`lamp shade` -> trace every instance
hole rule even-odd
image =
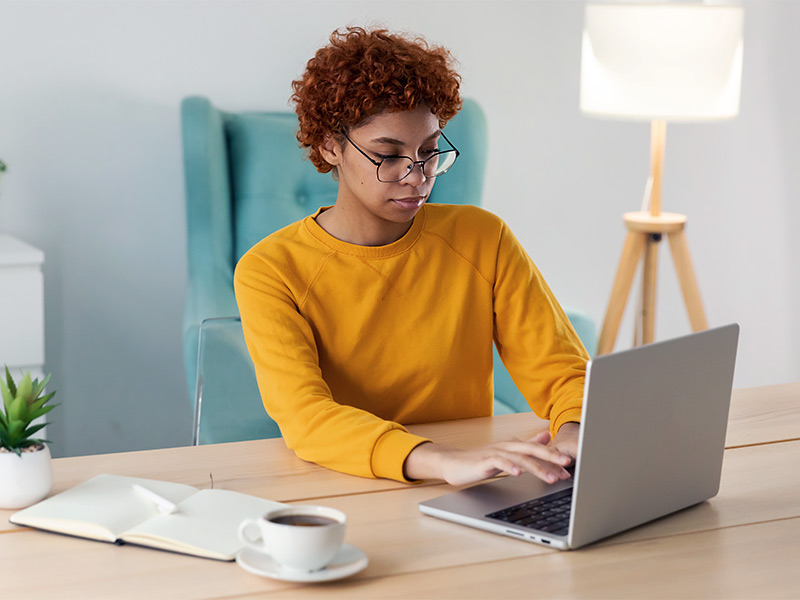
[[[586,6],[582,45],[580,107],[583,112],[594,116],[640,120],[688,121],[725,119],[737,116],[739,108],[743,46],[742,34],[743,12],[742,7],[698,4],[591,4]]]

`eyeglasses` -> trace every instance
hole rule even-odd
[[[346,133],[342,132],[347,141],[377,168],[377,179],[381,182],[391,183],[403,180],[413,172],[415,166],[419,164],[424,177],[429,178],[441,176],[451,168],[460,154],[443,132],[440,132],[443,139],[450,145],[451,149],[442,151],[436,150],[425,160],[415,161],[411,158],[406,156],[379,156],[381,160],[377,161],[373,159],[353,142]]]

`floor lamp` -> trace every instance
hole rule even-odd
[[[667,237],[693,331],[707,329],[707,322],[684,231],[687,220],[683,214],[661,212],[661,187],[666,136],[666,123],[730,119],[738,114],[741,82],[743,10],[739,7],[697,4],[590,4],[586,6],[582,46],[580,105],[583,113],[597,117],[651,121],[650,172],[642,211],[626,213],[623,217],[628,231],[598,343],[597,355],[613,351],[620,324],[638,265],[642,264],[642,305],[637,314],[635,344],[652,342],[654,338],[658,245],[663,236]]]

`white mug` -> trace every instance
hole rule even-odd
[[[240,540],[253,550],[269,555],[275,562],[285,568],[304,571],[314,571],[323,568],[332,560],[343,544],[347,516],[342,512],[332,508],[317,506],[294,506],[275,509],[256,519],[246,519],[240,524],[238,532]],[[260,539],[247,535],[257,528],[260,534]]]

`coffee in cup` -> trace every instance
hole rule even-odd
[[[317,515],[307,514],[292,514],[288,515],[280,515],[268,520],[273,523],[296,526],[320,526],[333,525],[337,523],[337,520],[331,518]]]
[[[296,506],[275,509],[256,519],[247,519],[239,525],[239,539],[252,550],[269,555],[273,560],[284,568],[305,571],[314,571],[322,568],[330,562],[342,546],[346,523],[346,515],[336,509],[318,506]],[[260,538],[251,535],[257,530]]]

